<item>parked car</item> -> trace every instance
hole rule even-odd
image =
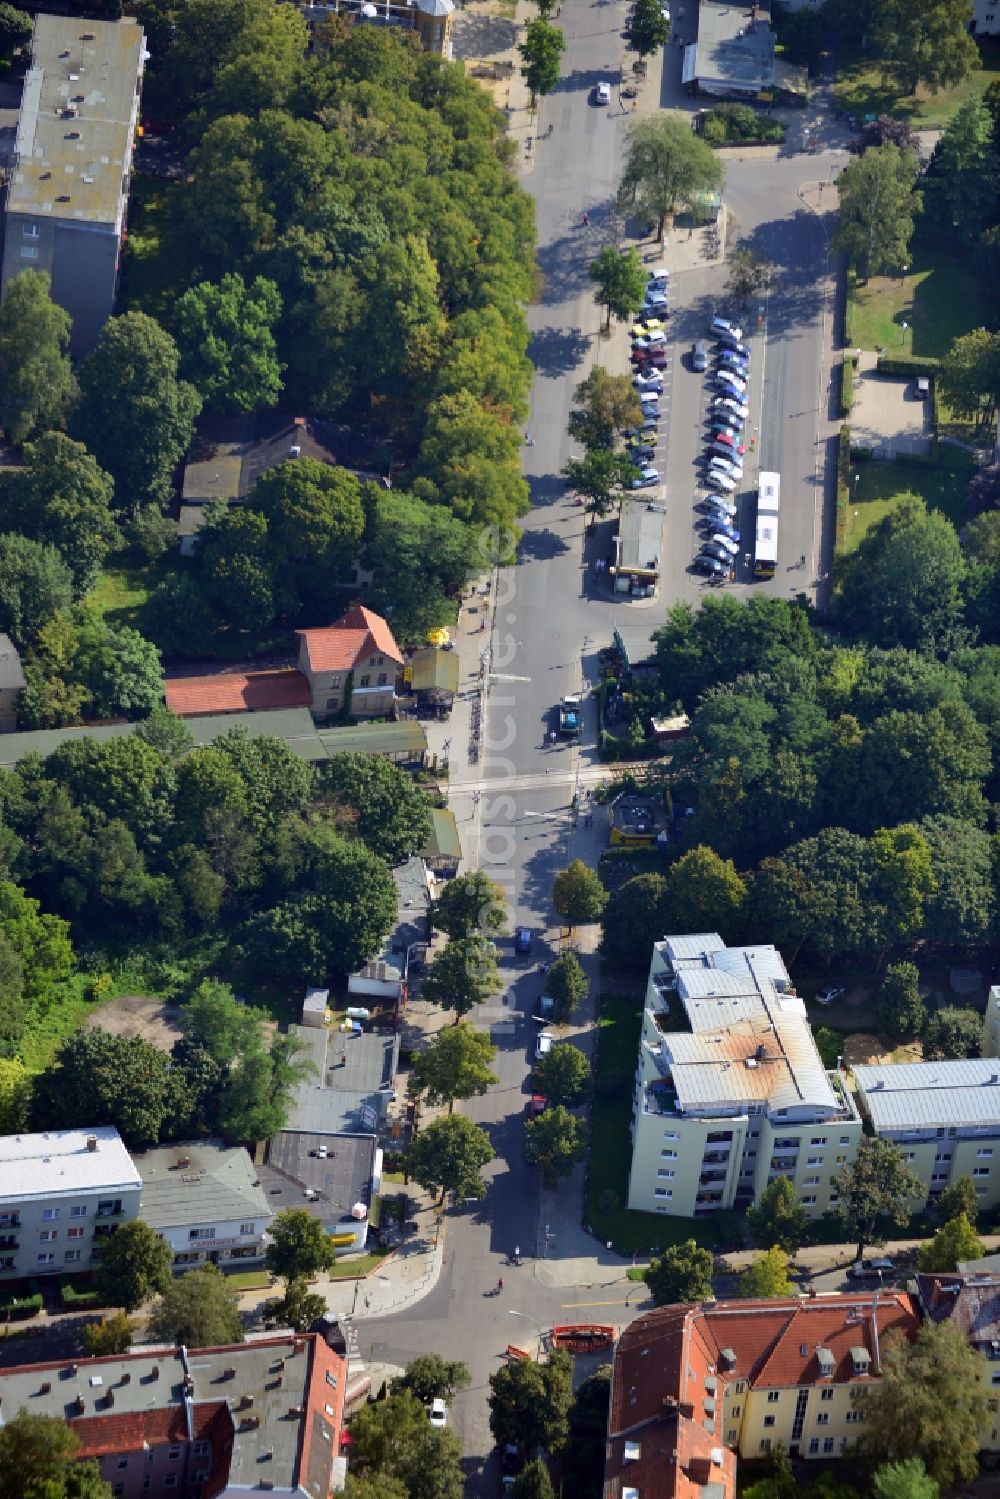
[[[543,1030],[537,1037],[535,1047],[535,1059],[539,1060],[545,1056],[551,1049],[554,1043],[554,1037],[551,1032]]]
[[[696,372],[704,372],[708,366],[708,346],[706,342],[702,341],[698,341],[693,345],[691,353],[691,359],[692,369]]]
[[[724,431],[718,431],[713,438],[713,445],[717,450],[743,456],[746,450],[744,445],[740,444],[736,438]]]
[[[866,1261],[858,1261],[849,1267],[847,1274],[849,1278],[856,1279],[890,1275],[895,1274],[895,1264],[890,1258],[876,1257]]]
[[[694,566],[696,570],[704,574],[719,578],[723,577],[728,573],[729,569],[726,564],[715,557],[705,553],[699,553],[694,560]]]
[[[444,1429],[447,1424],[448,1409],[445,1401],[439,1397],[432,1400],[428,1410],[430,1424],[437,1429]]]
[[[664,331],[664,324],[659,318],[641,318],[631,329],[630,336],[634,339],[645,337],[655,331]]]
[[[637,390],[662,390],[663,384],[663,376],[658,370],[651,370],[647,373],[639,373],[633,377],[633,384]]]
[[[668,308],[669,297],[666,290],[659,290],[647,289],[644,305],[639,315],[643,317],[647,314],[654,314],[661,311],[665,313]]]
[[[728,494],[735,492],[736,488],[736,480],[728,475],[714,469],[706,475],[705,482],[708,486]]]
[[[734,397],[722,395],[714,398],[713,405],[718,408],[728,411],[739,420],[744,423],[749,414],[749,408],[747,404],[738,400]]]
[[[731,323],[718,331],[717,336],[719,341],[730,346],[735,346],[741,344],[743,337],[743,329]]]
[[[714,547],[721,548],[723,552],[728,553],[731,557],[735,557],[739,551],[738,541],[718,530],[711,536],[709,544]]]
[[[750,365],[749,361],[725,349],[719,356],[720,368],[732,369],[743,377],[749,376]]]
[[[633,349],[630,357],[636,369],[663,368],[667,365],[667,351],[664,345],[654,345],[647,348]]]
[[[633,335],[633,346],[637,349],[651,349],[666,343],[666,332],[661,328],[657,328],[647,334],[638,336]]]
[[[658,416],[647,416],[639,428],[627,429],[623,434],[625,439],[631,441],[637,440],[648,441],[656,435],[659,420]]]
[[[717,514],[700,517],[696,527],[700,535],[710,539],[716,535],[721,535],[737,543],[741,537],[739,531],[734,529],[721,514]]]
[[[659,471],[651,466],[642,469],[638,477],[630,482],[629,488],[634,491],[644,488],[655,487],[661,483],[661,477]]]
[[[742,330],[729,320],[721,317],[714,317],[710,325],[710,333],[717,338],[725,336],[733,337],[738,342],[742,337]]]
[[[699,555],[713,558],[723,563],[727,568],[731,568],[731,555],[726,549],[711,542],[703,544],[700,550]]]
[[[520,926],[515,929],[514,948],[516,955],[525,956],[531,953],[533,934],[532,929]]]
[[[654,390],[648,390],[639,392],[640,401],[644,408],[649,407],[658,407],[661,391],[658,389]]]
[[[645,467],[655,458],[655,447],[651,446],[632,446],[627,449],[627,456],[630,461],[640,466]]]
[[[741,398],[745,397],[747,385],[746,381],[738,374],[729,368],[718,368],[715,373],[715,383],[722,387],[727,395]]]
[[[591,91],[590,98],[592,104],[599,105],[609,105],[611,102],[611,87],[609,83],[605,82],[596,83]]]

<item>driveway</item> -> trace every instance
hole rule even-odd
[[[897,454],[930,455],[932,402],[915,398],[912,379],[879,374],[876,369],[878,354],[861,350],[858,369],[854,378],[854,404],[851,416],[851,436],[853,445],[870,448],[876,458],[892,460]]]

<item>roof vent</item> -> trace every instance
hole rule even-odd
[[[98,1148],[98,1140],[95,1134],[87,1135],[86,1144],[87,1151],[94,1154]]]
[[[50,1382],[44,1382],[39,1386],[38,1393],[40,1396],[47,1395],[51,1392],[52,1386]]]

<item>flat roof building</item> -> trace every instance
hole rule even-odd
[[[78,356],[91,350],[114,309],[145,58],[145,37],[134,17],[112,22],[38,13],[31,42],[31,63],[25,81],[6,203],[2,285],[4,295],[12,278],[25,269],[46,271],[51,279],[51,295],[72,317],[71,347]]]
[[[628,1207],[677,1216],[693,1216],[726,1208],[747,1208],[777,1175],[790,1177],[810,1215],[822,1214],[836,1201],[830,1178],[857,1150],[862,1124],[842,1077],[826,1071],[816,1048],[801,999],[795,993],[779,951],[769,945],[729,948],[716,932],[669,937],[654,945],[644,1013],[634,1104],[632,1151]]]
[[[1000,1061],[995,1057],[967,1059],[857,1066],[852,1069],[861,1111],[870,1120],[875,1134],[896,1144],[906,1153],[908,1163],[924,1184],[925,1196],[915,1207],[934,1202],[951,1182],[963,1176],[971,1176],[983,1209],[1000,1203]]]
[[[682,81],[696,93],[745,101],[806,103],[809,77],[805,68],[784,62],[776,56],[776,37],[769,25],[769,5],[739,0],[703,0],[699,7],[697,40],[684,49]]]
[[[662,548],[662,530],[665,511],[662,505],[637,498],[625,498],[622,503],[615,542],[614,562],[609,570],[614,582],[614,592],[635,597],[652,597],[659,579]]]
[[[139,1173],[116,1129],[108,1125],[85,1129],[69,1129],[0,1137],[0,1280],[87,1270],[98,1261],[104,1244],[121,1223],[137,1217],[142,1182]]]

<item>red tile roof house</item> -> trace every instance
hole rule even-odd
[[[119,1356],[14,1367],[0,1371],[0,1416],[7,1422],[22,1409],[67,1420],[80,1441],[78,1458],[96,1460],[116,1499],[138,1499],[170,1493],[181,1499],[202,1499],[263,1489],[279,1494],[326,1499],[335,1483],[342,1488],[345,1463],[341,1449],[347,1362],[316,1335],[275,1335],[228,1347],[193,1349],[169,1347],[138,1349]]]
[[[780,1444],[794,1457],[838,1457],[857,1438],[863,1422],[863,1392],[878,1378],[885,1339],[892,1334],[914,1339],[920,1323],[916,1303],[905,1293],[883,1291],[878,1293],[712,1303],[661,1308],[635,1321],[621,1336],[614,1359],[605,1464],[604,1499],[735,1499],[737,1457],[759,1458]]]
[[[299,631],[299,667],[309,682],[312,695],[312,710],[316,718],[338,713],[347,705],[351,717],[362,719],[384,716],[392,713],[395,700],[395,685],[398,672],[403,664],[403,657],[386,619],[362,606],[353,606],[330,627]]]
[[[181,716],[188,717],[285,709],[307,705],[319,719],[339,713],[347,700],[351,717],[364,720],[393,714],[396,680],[404,659],[385,618],[361,606],[354,606],[330,626],[299,631],[299,669],[289,666],[258,669],[239,667],[194,676],[169,678],[163,683],[167,708]]]

